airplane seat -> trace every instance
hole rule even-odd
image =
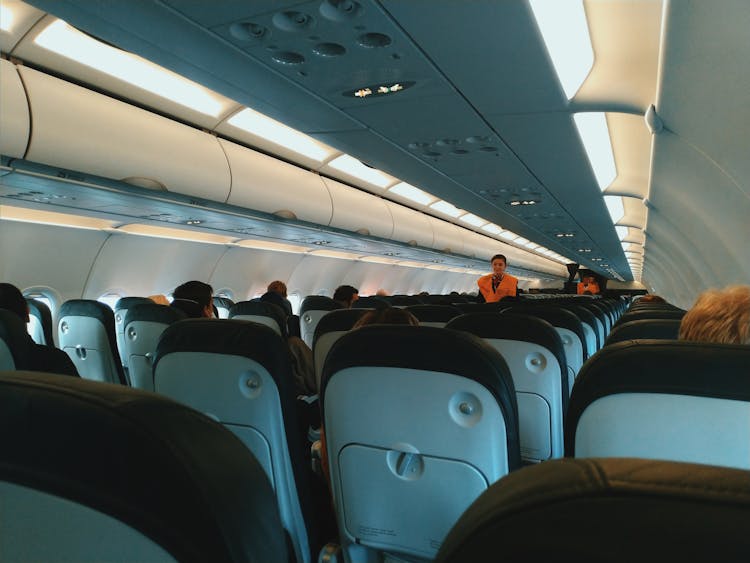
[[[116,303],[114,309],[114,314],[117,342],[117,347],[121,362],[124,368],[128,369],[128,357],[125,351],[125,337],[124,333],[125,325],[125,320],[128,310],[136,304],[144,304],[155,303],[147,297],[121,297]]]
[[[569,399],[567,366],[562,339],[552,325],[541,319],[518,313],[473,313],[459,316],[445,326],[449,329],[464,331],[481,338],[501,354],[508,366],[513,379],[518,405],[521,455],[525,462],[533,463],[564,456],[564,421]]]
[[[444,327],[452,319],[462,314],[461,308],[450,305],[443,305],[421,304],[419,305],[411,305],[404,308],[407,311],[411,313],[418,319],[421,326],[431,326],[440,328]]]
[[[432,327],[399,325],[370,325],[343,335],[329,352],[324,367],[321,394],[321,405],[334,502],[345,561],[376,561],[384,553],[399,556],[433,559],[448,530],[468,506],[489,485],[520,466],[516,396],[510,372],[502,357],[482,340],[468,333]]]
[[[568,389],[570,394],[576,376],[588,356],[585,344],[586,340],[582,322],[575,314],[570,311],[554,307],[534,306],[511,307],[507,312],[526,314],[539,318],[548,322],[557,330],[563,342],[568,370]]]
[[[675,561],[745,561],[750,550],[747,523],[750,519],[750,472],[706,465],[637,459],[575,459],[565,458],[526,468],[510,474],[488,488],[467,510],[449,533],[436,558],[436,563],[495,563],[501,551],[503,561],[605,561],[612,563]]]
[[[29,309],[29,317],[28,330],[34,341],[38,344],[53,347],[55,346],[52,328],[52,317],[50,309],[44,302],[30,298],[25,298]]]
[[[573,313],[581,320],[586,340],[586,356],[590,358],[602,346],[603,342],[600,338],[597,328],[597,322],[594,315],[587,308],[568,303],[563,302],[555,304],[558,307],[567,310]]]
[[[316,295],[311,295],[304,298],[300,305],[300,331],[302,340],[313,350],[314,336],[317,325],[321,318],[330,311],[344,308],[341,304],[329,297]]]
[[[0,309],[0,370],[9,371],[20,369],[27,365],[28,359],[28,335],[25,324],[21,318],[15,313],[4,309]]]
[[[153,392],[153,361],[159,339],[164,330],[170,325],[187,317],[182,311],[176,308],[151,302],[134,305],[128,309],[124,324],[124,353],[128,358],[130,382],[133,387]]]
[[[213,305],[218,313],[217,318],[224,319],[229,318],[229,312],[232,306],[236,305],[231,299],[223,297],[214,296],[212,299],[213,301]]]
[[[681,319],[641,319],[643,320],[630,321],[620,324],[613,329],[605,342],[605,346],[618,342],[635,339],[661,339],[678,340]]]
[[[291,539],[298,563],[310,563],[312,550],[317,548],[316,517],[313,513],[309,453],[303,431],[297,421],[294,382],[288,349],[281,337],[270,327],[245,320],[188,319],[169,326],[162,335],[157,347],[153,370],[155,391],[194,408],[229,428],[256,457],[266,473],[274,490],[282,522]]]
[[[389,302],[377,296],[362,296],[352,303],[352,308],[359,309],[382,309],[390,307]]]
[[[319,390],[321,381],[323,366],[327,355],[333,345],[338,339],[349,331],[360,318],[373,309],[342,309],[329,312],[321,318],[317,324],[313,340],[313,355],[317,387]]]
[[[686,311],[680,309],[666,308],[646,308],[633,311],[629,311],[622,315],[616,324],[616,326],[620,326],[624,323],[634,321],[646,319],[674,319],[681,320],[684,316]]]
[[[614,323],[614,320],[609,309],[601,301],[601,299],[594,299],[588,304],[589,308],[597,314],[597,316],[604,326],[605,336],[609,334]]]
[[[105,304],[94,300],[79,299],[67,301],[61,306],[58,323],[58,335],[59,347],[69,355],[82,378],[111,383],[128,384],[119,355],[116,338],[114,312]]]
[[[605,314],[594,302],[593,298],[577,298],[575,305],[580,309],[584,309],[591,313],[594,322],[592,326],[597,333],[597,344],[599,350],[602,347],[608,333],[607,330],[607,323],[605,318]]]
[[[415,296],[403,295],[394,295],[389,298],[388,301],[392,307],[404,307],[412,305],[418,305],[422,304],[421,299]]]
[[[747,377],[750,354],[750,346],[666,340],[632,340],[613,344],[604,348],[582,368],[570,399],[565,437],[566,455],[572,457],[636,457],[711,464],[750,469],[750,388]]]
[[[229,319],[243,320],[255,322],[267,326],[273,330],[276,334],[285,338],[288,336],[286,312],[280,307],[272,303],[257,300],[239,302],[234,304],[229,312]]]
[[[4,429],[0,468],[0,561],[105,561],[194,562],[287,561],[285,538],[272,490],[261,466],[230,431],[199,413],[164,397],[134,389],[55,375],[21,371],[0,373],[0,426]]]
[[[457,303],[452,305],[459,309],[462,313],[485,312],[500,312],[509,308],[510,308],[510,304],[498,302],[488,303],[477,303],[473,302],[471,303]]]

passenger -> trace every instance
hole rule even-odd
[[[381,288],[379,288],[376,292],[376,294],[374,295],[381,297],[385,296],[389,296],[389,294],[385,289]]]
[[[577,284],[577,294],[582,295],[597,295],[600,293],[600,289],[595,277],[590,275],[583,277],[583,281]]]
[[[359,293],[357,289],[349,285],[341,285],[334,291],[333,299],[342,305],[346,308],[351,308],[353,304],[359,297]]]
[[[173,295],[173,300],[170,306],[174,307],[184,312],[188,318],[214,318],[213,298],[213,290],[210,285],[199,281],[189,281],[175,288]]]
[[[728,287],[722,290],[710,289],[699,295],[694,305],[683,317],[680,326],[679,339],[706,342],[734,344],[750,344],[750,286],[737,285]]]
[[[169,306],[170,304],[169,300],[168,299],[165,295],[161,294],[154,294],[156,295],[152,295],[148,296],[148,299],[150,299],[155,303],[161,305]]]
[[[507,262],[505,255],[497,254],[491,260],[492,274],[488,274],[479,278],[477,282],[481,296],[485,302],[490,303],[499,301],[505,297],[515,297],[517,293],[517,288],[518,280],[509,274],[505,273]]]
[[[37,345],[29,335],[27,343],[28,349],[28,365],[15,367],[19,370],[24,370],[46,372],[76,377],[80,377],[74,364],[69,356],[64,352],[52,346]],[[0,283],[0,308],[5,309],[13,313],[26,323],[29,323],[29,311],[27,302],[18,288],[8,283]]]
[[[657,295],[651,294],[647,294],[642,297],[635,302],[640,303],[661,303],[665,304],[668,302],[662,297]]]
[[[287,286],[281,280],[277,280],[270,283],[267,287],[267,292],[259,298],[263,301],[270,302],[284,309],[288,317],[293,314],[292,306],[287,297]]]
[[[405,309],[394,307],[389,307],[381,309],[370,311],[366,313],[353,325],[352,330],[372,324],[402,324],[416,326],[420,325],[418,319],[411,313]]]

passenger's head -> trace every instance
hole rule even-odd
[[[285,316],[288,316],[292,314],[292,310],[291,303],[280,294],[277,292],[269,290],[258,299],[261,301],[266,302],[275,305],[281,309]]]
[[[275,280],[270,283],[267,287],[267,291],[276,293],[280,295],[284,298],[288,297],[287,296],[287,287],[285,283],[279,280]]]
[[[23,295],[19,289],[10,283],[0,283],[0,308],[8,310],[14,313],[18,316],[25,322],[29,321],[28,305]]]
[[[383,288],[381,288],[377,290],[375,295],[378,296],[387,296],[390,294]]]
[[[182,309],[189,317],[205,317],[209,318],[213,317],[213,305],[212,301],[213,291],[212,287],[208,284],[198,281],[189,281],[174,289],[172,306]],[[199,306],[199,310],[187,304],[188,303],[193,303]]]
[[[152,295],[148,296],[148,298],[157,304],[164,305],[168,306],[170,303],[168,299],[165,295],[161,294],[154,294],[156,295]]]
[[[638,299],[637,303],[668,303],[663,297],[656,295],[648,294]]]
[[[338,302],[342,304],[344,307],[351,308],[352,304],[359,298],[358,289],[355,288],[349,285],[340,285],[335,291],[333,295],[333,299]]]
[[[493,274],[498,276],[503,275],[507,266],[507,261],[505,256],[501,254],[497,254],[492,257],[491,261],[491,265]]]
[[[420,325],[418,319],[410,312],[400,308],[390,307],[371,311],[366,313],[354,324],[353,329],[372,324],[399,324],[416,326]]]
[[[693,307],[686,313],[681,322],[679,336],[681,340],[736,344],[750,344],[750,286],[742,286],[738,285],[728,287],[722,290],[711,289],[700,294]]]

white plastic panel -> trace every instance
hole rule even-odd
[[[378,197],[328,178],[322,178],[330,193],[333,204],[333,211],[330,226],[374,236],[385,238],[391,238],[394,229],[392,216],[385,201]]]
[[[450,252],[456,254],[463,254],[464,250],[463,233],[465,230],[453,224],[433,217],[428,217],[433,229],[434,237],[432,248],[442,252]]]
[[[703,397],[668,394],[640,393],[621,393],[600,398],[589,405],[578,420],[575,439],[575,457],[634,457],[708,464],[750,469],[750,402]]]
[[[13,483],[2,481],[0,485],[0,519],[3,539],[0,543],[0,561],[128,561],[175,562],[174,558],[158,544],[137,530],[105,513],[67,499]]]
[[[330,223],[332,216],[332,202],[327,188],[318,175],[222,139],[220,141],[230,165],[232,177],[232,188],[228,203],[269,213],[290,212],[298,219],[325,225]]]
[[[118,180],[133,178],[146,178],[164,186],[166,190],[222,202],[226,201],[230,187],[230,175],[225,156],[215,137],[192,128],[25,67],[20,67],[19,71],[27,88],[35,131],[26,158],[33,161]]]
[[[18,41],[26,35],[31,27],[42,17],[45,13],[20,0],[3,0],[1,3],[4,10],[8,10],[10,15],[10,22],[5,21],[8,16],[4,15],[3,27],[0,31],[0,50],[4,53],[14,54],[13,50]]]
[[[432,226],[427,215],[398,204],[393,202],[386,202],[393,218],[394,227],[392,238],[394,240],[428,248],[432,247],[434,238],[433,233]]]
[[[5,59],[0,59],[0,154],[11,157],[22,158],[28,145],[30,129],[30,118],[27,100],[20,78],[14,65]]]

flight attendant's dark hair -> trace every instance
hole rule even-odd
[[[494,262],[497,259],[502,259],[503,261],[506,265],[507,267],[507,261],[506,257],[502,254],[496,254],[491,258],[490,263]]]

